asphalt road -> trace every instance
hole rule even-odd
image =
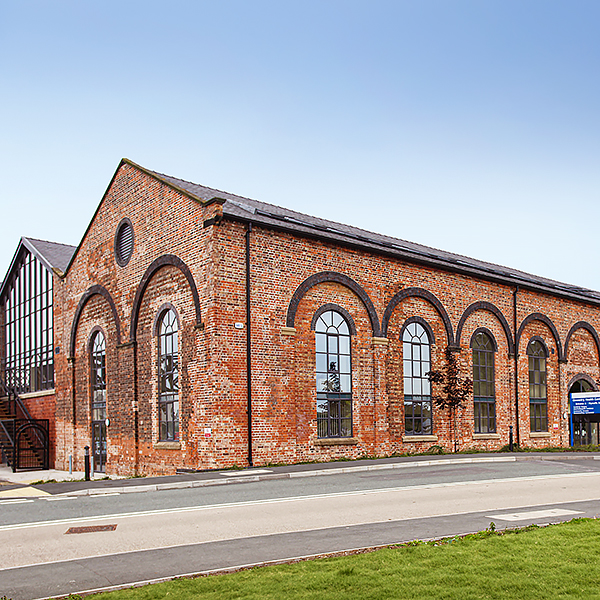
[[[92,496],[53,495],[0,501],[0,593],[16,600],[26,600],[99,589],[105,589],[188,574],[208,572],[408,541],[462,534],[487,528],[492,520],[498,528],[541,524],[600,514],[600,460],[576,458],[547,461],[534,459],[518,462],[478,462],[467,464],[435,463],[429,466],[335,474],[334,469],[326,476],[248,481],[243,473],[235,474],[235,484],[139,493],[118,493],[109,487]]]

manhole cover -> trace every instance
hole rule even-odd
[[[69,534],[92,533],[98,532],[111,531],[116,530],[117,526],[116,524],[112,524],[108,525],[85,526],[81,527],[71,527],[64,533]]]

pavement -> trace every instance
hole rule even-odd
[[[428,455],[320,463],[279,466],[262,466],[253,468],[188,472],[156,477],[118,478],[99,473],[90,481],[85,481],[83,472],[68,472],[51,469],[46,471],[26,471],[15,473],[4,465],[0,465],[0,500],[51,495],[89,496],[110,493],[134,493],[209,486],[276,479],[285,479],[395,469],[497,462],[543,461],[558,461],[584,459],[600,460],[600,453],[576,452],[536,452],[532,453],[497,453],[454,455]]]

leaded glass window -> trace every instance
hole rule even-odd
[[[547,407],[547,373],[546,362],[547,354],[544,345],[538,340],[533,340],[528,346],[527,351],[529,367],[529,388],[530,410],[530,430],[533,432],[544,432],[548,430]]]
[[[334,437],[352,437],[352,383],[350,330],[347,322],[341,314],[333,310],[329,310],[322,313],[315,324],[316,352],[317,421],[318,438]]]
[[[160,322],[159,331],[159,437],[160,441],[179,441],[179,406],[178,323],[176,315],[172,309],[168,309],[163,315]]]
[[[431,353],[429,336],[423,325],[417,322],[407,324],[403,334],[403,371],[404,391],[405,435],[432,435],[432,408],[430,382],[426,375],[431,369]]]
[[[494,361],[494,349],[491,338],[483,332],[479,332],[474,337],[472,343],[474,411],[474,433],[496,433],[496,428],[495,374]]]

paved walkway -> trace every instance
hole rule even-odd
[[[126,493],[221,485],[251,481],[319,476],[366,471],[436,466],[441,467],[453,465],[492,462],[502,462],[591,459],[600,460],[600,453],[546,452],[529,453],[498,453],[463,455],[419,456],[375,459],[341,462],[317,463],[271,467],[259,467],[236,470],[205,471],[155,477],[121,478],[107,478],[105,474],[97,473],[94,480],[84,481],[84,472],[68,472],[56,470],[13,472],[7,467],[0,464],[0,499],[7,499],[61,494],[70,495],[92,495],[110,492]]]

